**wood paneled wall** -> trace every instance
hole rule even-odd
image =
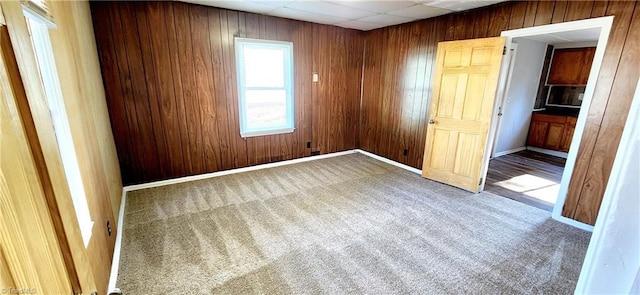
[[[110,114],[124,182],[130,184],[197,174],[308,156],[313,151],[328,153],[356,148],[364,39],[363,32],[316,24],[172,1],[168,2],[92,2],[91,7]],[[294,42],[295,132],[286,134],[241,139],[239,131],[236,74],[233,42],[235,36]],[[319,73],[319,83],[312,83],[312,72]]]
[[[433,64],[437,42],[444,41],[499,36],[500,31],[612,15],[615,19],[583,135],[564,210],[563,215],[589,224],[594,223],[608,179],[631,101],[635,84],[640,74],[640,5],[633,1],[518,1],[499,4],[475,10],[367,32],[365,39],[365,63],[361,125],[360,130],[360,148],[417,168],[421,168],[433,71]],[[407,156],[402,152],[408,148]]]

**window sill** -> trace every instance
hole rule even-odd
[[[242,138],[253,137],[262,136],[275,135],[280,134],[291,133],[296,129],[294,128],[284,128],[282,129],[269,130],[261,131],[246,132],[240,134]]]

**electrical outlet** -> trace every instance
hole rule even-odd
[[[311,143],[309,140],[306,144],[307,149],[308,148],[311,148]]]
[[[111,236],[112,230],[110,223],[111,222],[107,220],[106,224],[107,232],[109,237]]]
[[[314,82],[318,82],[319,80],[319,78],[318,73],[313,73],[312,77],[312,81]]]
[[[404,156],[408,156],[408,149],[404,149],[403,154]]]

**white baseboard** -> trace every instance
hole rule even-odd
[[[418,174],[422,174],[422,171],[413,167],[394,161],[374,154],[360,149],[356,149],[357,152],[370,157],[378,160],[395,166]]]
[[[525,147],[518,147],[518,148],[507,150],[508,151],[496,152],[493,157],[493,158],[502,156],[518,152],[528,149]]]
[[[221,171],[177,178],[134,185],[127,186],[124,188],[128,191],[143,189],[181,183],[227,175],[263,169],[278,167],[293,164],[322,159],[339,156],[356,153],[358,150],[350,150],[346,151],[332,153],[289,160],[278,162],[263,164],[252,166]]]
[[[119,268],[119,264],[120,256],[122,241],[123,228],[124,220],[124,213],[126,202],[127,194],[128,190],[124,186],[123,189],[118,217],[117,226],[116,240],[115,242],[112,263],[108,285],[108,294],[115,293],[119,293],[119,289],[116,288],[117,277]]]
[[[528,150],[530,150],[536,152],[554,156],[563,158],[567,159],[568,157],[568,153],[564,152],[557,151],[545,149],[534,147],[529,147],[529,146],[525,148]]]
[[[557,215],[552,213],[552,218],[558,221],[589,232],[593,232],[594,227],[591,225],[580,222],[566,217],[561,215]]]

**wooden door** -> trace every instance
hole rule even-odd
[[[72,294],[71,284],[64,260],[45,198],[43,189],[27,140],[26,135],[12,88],[9,82],[9,72],[0,53],[0,135],[0,233],[0,287],[4,293]],[[7,38],[0,38],[0,42],[6,42]],[[6,30],[3,25],[0,30]]]
[[[422,175],[424,177],[465,189],[470,191],[477,192],[481,183],[482,165],[487,143],[505,41],[503,37],[444,42],[438,44],[433,92],[430,107]]]

